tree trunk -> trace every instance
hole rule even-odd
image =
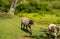
[[[14,15],[15,9],[16,8],[17,0],[12,0],[12,3],[9,11],[7,12],[10,14]]]

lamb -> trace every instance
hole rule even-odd
[[[49,31],[49,34],[51,34],[51,32],[53,32],[55,37],[55,39],[57,39],[57,35],[59,31],[60,27],[59,27],[54,24],[50,24],[48,27]],[[50,37],[50,35],[48,36]]]
[[[32,24],[33,26],[34,22],[34,21],[25,17],[22,17],[21,20],[21,28],[25,28],[26,26],[26,30],[29,26],[30,32],[32,35],[31,26]],[[23,25],[25,26],[22,26]]]

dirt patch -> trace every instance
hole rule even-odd
[[[21,37],[21,38],[18,39],[34,39],[36,38],[25,37]]]

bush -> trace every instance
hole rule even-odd
[[[38,13],[42,15],[47,14],[49,13],[46,11],[44,11],[40,10]]]
[[[60,12],[57,12],[56,15],[58,17],[60,17]]]
[[[40,5],[41,9],[47,11],[51,11],[52,9],[51,4],[50,6],[48,2],[42,2]]]
[[[60,9],[60,1],[54,1],[50,3],[53,8],[56,9]]]
[[[26,3],[24,2],[17,4],[16,11],[18,15],[19,12],[23,12],[24,14],[24,12],[29,13],[36,13],[42,11],[40,10],[45,11],[47,11],[48,12],[52,10],[52,7],[47,3],[49,2],[43,2],[43,3],[39,1],[35,0],[37,1],[26,1]]]
[[[11,0],[0,0],[0,10],[4,12],[7,12],[9,10],[11,2]]]

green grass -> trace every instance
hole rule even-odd
[[[23,35],[21,30],[20,30],[20,18],[17,17],[17,16],[8,16],[8,15],[7,16],[0,16],[0,39],[17,39],[21,34]],[[7,18],[10,17],[10,18]],[[8,17],[7,16],[8,16]]]
[[[18,35],[18,30],[19,32],[18,28],[19,30],[19,21],[17,20],[20,20],[16,17],[17,18],[8,18],[5,16],[1,16],[0,19],[0,37],[1,35],[0,39],[16,39]]]
[[[30,34],[25,32],[20,29],[20,22],[21,22],[19,17],[15,16],[5,15],[7,16],[0,16],[0,39],[18,39],[18,38],[26,36],[30,36]],[[40,26],[42,25],[38,25],[36,24],[32,26],[32,31],[33,35],[38,35],[36,36],[41,35],[36,33],[39,32],[37,33],[42,33],[38,30],[40,30]],[[37,32],[35,32],[36,30]]]
[[[7,15],[3,16],[0,16],[0,39],[18,39],[25,36],[29,37],[33,37],[37,39],[43,39],[41,38],[48,39],[46,37],[48,36],[44,33],[48,33],[47,31],[48,27],[47,29],[48,25],[46,24],[34,23],[36,24],[32,25],[32,35],[30,35],[30,34],[25,32],[20,29],[21,25],[20,27],[21,19],[21,18],[17,16]]]

